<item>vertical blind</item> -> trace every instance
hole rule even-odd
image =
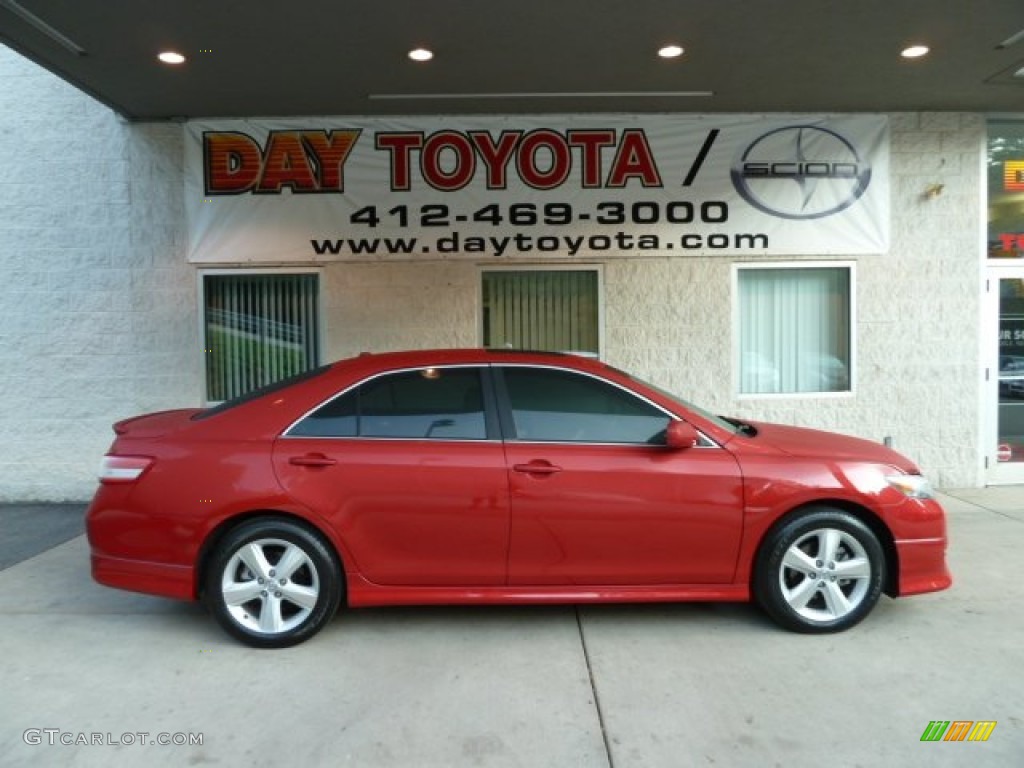
[[[740,393],[790,393],[847,391],[850,387],[850,271],[847,267],[824,268],[740,269],[738,275],[740,322]]]
[[[205,275],[203,279],[205,316],[204,327],[206,356],[207,399],[211,401],[227,400],[319,365],[318,278],[315,274],[267,275]]]
[[[595,270],[545,271],[496,271],[483,273],[483,339],[485,347],[599,353],[598,276]]]

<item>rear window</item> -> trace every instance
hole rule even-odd
[[[217,405],[201,411],[193,416],[191,420],[201,420],[214,416],[251,401],[282,390],[298,383],[316,378],[330,369],[333,365],[329,364],[318,368],[312,369],[248,392],[238,397],[223,402]]]

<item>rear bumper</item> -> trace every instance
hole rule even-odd
[[[945,560],[947,541],[945,537],[938,538],[907,540],[899,540],[895,542],[899,565],[898,596],[906,596],[944,590],[952,586],[952,577]]]
[[[92,577],[98,583],[115,588],[183,600],[195,600],[197,596],[194,561],[187,550],[187,529],[180,520],[134,508],[129,499],[135,486],[123,484],[109,484],[100,486],[86,514],[86,532],[90,547]]]
[[[184,600],[196,600],[193,567],[125,559],[95,553],[91,554],[91,569],[94,580],[103,585],[115,588]]]

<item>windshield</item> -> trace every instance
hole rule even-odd
[[[655,391],[686,409],[713,423],[718,427],[733,434],[743,431],[744,425],[740,422],[725,419],[710,412],[662,388],[634,375],[615,368],[617,372],[642,385]]]

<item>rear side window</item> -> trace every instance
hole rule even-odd
[[[645,401],[607,382],[567,371],[506,367],[503,373],[517,440],[533,441],[664,444],[664,431],[670,418],[664,412]]]
[[[321,407],[293,427],[289,436],[332,437],[363,437],[425,439],[457,439],[486,440],[486,419],[480,373],[478,369],[426,368],[380,376],[362,384]]]

